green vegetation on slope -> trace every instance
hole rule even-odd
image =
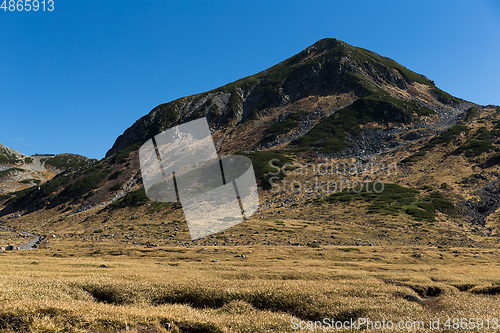
[[[417,161],[417,157],[426,155],[429,150],[441,144],[447,145],[458,138],[459,135],[464,132],[467,133],[469,130],[468,126],[463,124],[458,124],[451,127],[446,131],[433,138],[425,145],[421,149],[421,150],[406,158],[401,161],[403,163],[409,163]]]
[[[17,172],[25,172],[25,170],[16,167],[1,171],[0,172],[0,178],[1,178],[12,175],[13,174]]]
[[[428,144],[425,147],[428,149],[433,148],[439,144],[449,144],[452,140],[456,140],[459,135],[464,132],[468,132],[469,130],[468,126],[463,124],[459,124],[451,127],[446,131],[437,136],[430,140]]]
[[[76,169],[86,165],[92,161],[92,160],[80,155],[72,154],[61,154],[46,160],[45,164],[52,166],[59,169]]]
[[[301,110],[297,112],[291,113],[287,116],[285,120],[277,122],[270,126],[265,132],[265,134],[274,136],[278,136],[288,132],[294,128],[299,124],[303,117],[309,114],[307,111]]]
[[[0,164],[15,164],[19,161],[15,154],[10,153],[9,151],[0,147]]]
[[[476,107],[472,107],[468,109],[465,114],[465,120],[472,120],[478,113],[478,109]]]
[[[312,147],[318,148],[318,151],[324,153],[332,153],[339,152],[345,149],[345,140],[347,133],[358,135],[362,132],[360,126],[369,122],[386,123],[393,122],[402,123],[406,123],[412,120],[411,113],[416,109],[412,103],[406,102],[391,98],[386,97],[379,99],[370,96],[356,101],[351,105],[340,110],[328,117],[324,119],[319,123],[305,135],[291,143],[299,148],[306,149]]]
[[[0,197],[0,202],[11,198],[12,196],[12,194],[1,194]]]
[[[357,200],[369,203],[367,207],[367,212],[371,214],[394,215],[405,214],[409,215],[416,220],[421,220],[434,221],[437,210],[448,214],[452,214],[452,203],[443,197],[441,193],[435,192],[423,198],[418,199],[420,191],[412,188],[408,188],[395,184],[385,183],[382,190],[382,183],[365,183],[361,187],[348,189],[330,195],[322,199],[315,200],[316,205],[325,203],[334,204],[341,202],[348,202]]]
[[[165,210],[169,210],[172,206],[176,207],[175,206],[168,202],[153,202],[149,207],[146,212],[146,214],[151,214]]]
[[[476,157],[480,155],[485,152],[486,152],[495,147],[492,145],[490,132],[484,127],[482,127],[477,130],[472,139],[464,144],[459,146],[454,152],[455,156],[463,153],[466,157],[471,158]]]
[[[255,174],[255,176],[260,185],[265,189],[270,188],[270,183],[269,181],[271,177],[278,177],[279,179],[283,179],[287,176],[282,172],[282,168],[285,163],[292,163],[292,161],[286,154],[286,152],[280,151],[257,151],[241,152],[242,151],[234,153],[240,155],[245,156],[251,159]],[[271,174],[278,170],[272,166],[276,166],[280,168],[279,174],[275,175]]]
[[[41,183],[41,180],[37,179],[26,179],[21,181],[20,182],[20,183],[27,184],[34,183],[38,185]]]
[[[141,140],[120,151],[114,155],[110,157],[109,162],[112,164],[121,164],[127,161],[130,155],[130,153],[140,148],[142,144]]]
[[[284,120],[278,121],[271,125],[264,133],[263,139],[260,141],[263,142],[275,140],[278,136],[289,132],[297,127],[300,123],[303,117],[309,114],[307,111],[301,110],[300,111],[288,114]]]
[[[71,181],[71,177],[65,174],[59,174],[49,181],[43,184],[38,187],[31,187],[14,193],[15,196],[7,202],[8,207],[5,209],[8,211],[13,211],[21,208],[25,208],[30,205],[42,203],[46,200],[51,200],[54,192]]]
[[[81,198],[86,194],[97,188],[100,183],[105,180],[106,176],[111,172],[111,169],[102,170],[102,164],[98,163],[85,166],[73,172],[64,172],[57,175],[49,181],[36,187],[31,187],[14,193],[15,196],[10,199],[7,203],[7,207],[1,212],[8,212],[20,209],[26,209],[30,206],[36,205],[34,209],[39,209],[49,204],[54,205],[69,201],[74,201]]]
[[[116,208],[131,207],[135,207],[144,205],[148,199],[148,198],[144,189],[145,188],[141,188],[136,190],[128,192],[124,197],[114,202],[108,206],[112,209]]]
[[[100,183],[104,181],[104,180],[108,174],[106,171],[95,170],[74,182],[68,186],[56,196],[56,199],[63,201],[73,201],[82,198],[84,195],[97,188]]]

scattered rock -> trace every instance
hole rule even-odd
[[[98,267],[101,268],[108,268],[110,267],[104,264],[102,264]]]
[[[215,259],[210,262],[220,262],[220,260],[216,259]]]
[[[420,304],[423,304],[423,301],[418,297],[414,295],[412,295],[408,294],[403,297],[406,299],[406,300],[416,302]]]
[[[32,262],[31,265],[39,265],[39,262]]]

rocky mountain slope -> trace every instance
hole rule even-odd
[[[42,184],[50,180],[58,174],[68,169],[78,168],[89,163],[96,161],[76,154],[62,154],[58,155],[46,154],[30,156],[25,155],[13,149],[0,144],[0,195],[7,196],[11,193]]]
[[[335,143],[331,147],[315,142],[320,151],[339,152],[343,150],[346,132],[356,132],[370,121],[381,125],[416,124],[420,126],[437,121],[439,115],[448,114],[452,117],[463,111],[462,100],[455,98],[436,87],[432,81],[407,69],[390,59],[335,39],[323,39],[298,54],[266,70],[211,91],[183,98],[158,106],[128,129],[116,141],[106,155],[108,157],[137,142],[143,142],[169,127],[200,117],[207,117],[211,127],[217,148],[223,153],[244,149],[284,148],[290,145],[303,147],[315,139],[297,141],[323,120],[337,118],[339,123],[346,120],[335,137],[322,138]],[[360,123],[352,118],[355,113],[360,117]]]
[[[171,244],[182,244],[189,240],[182,210],[178,204],[162,204],[148,201],[143,189],[137,151],[144,142],[165,129],[201,117],[207,118],[219,154],[244,154],[252,159],[258,181],[261,205],[253,220],[246,223],[262,226],[261,235],[243,236],[236,240],[224,235],[225,244],[270,242],[287,244],[300,241],[297,231],[311,242],[359,244],[394,242],[437,245],[449,242],[465,246],[497,244],[500,225],[498,190],[500,139],[500,109],[495,106],[482,106],[454,97],[441,90],[429,79],[410,70],[390,59],[335,39],[323,39],[292,57],[268,69],[211,91],[183,98],[158,106],[135,123],[118,138],[104,159],[67,169],[40,187],[28,188],[0,200],[0,218],[23,212],[25,216],[8,221],[18,228],[59,231],[85,239],[98,239],[104,231],[109,239],[146,244],[146,238],[167,240]],[[320,224],[336,233],[332,239],[320,234]],[[369,190],[382,183],[386,190],[378,194]],[[290,223],[288,238],[285,242],[283,225]],[[160,229],[152,236],[147,229],[152,226]],[[307,231],[310,224],[315,224],[314,230]]]

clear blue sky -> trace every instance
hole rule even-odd
[[[333,37],[392,58],[405,66],[434,80],[439,87],[453,95],[481,104],[500,104],[500,0],[411,1],[254,1],[55,0],[55,10],[51,12],[0,12],[0,142],[25,154],[70,152],[101,159],[119,134],[157,105],[185,96],[209,90],[265,69],[293,55],[322,38]]]

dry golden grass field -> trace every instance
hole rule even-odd
[[[348,331],[352,330],[293,329],[293,323],[310,324],[328,318],[336,321],[365,318],[375,321],[409,322],[412,329],[394,329],[389,331],[449,332],[470,331],[445,326],[447,319],[462,318],[493,324],[500,315],[500,252],[496,249],[395,246],[324,246],[320,247],[294,246],[161,246],[153,248],[117,244],[113,242],[96,242],[92,244],[55,238],[50,241],[50,249],[5,252],[0,254],[0,332],[283,332]],[[439,319],[442,329],[430,329],[428,323]],[[408,294],[419,297],[422,303],[409,300]],[[481,328],[473,331],[499,331]],[[418,326],[422,320],[426,327]]]

